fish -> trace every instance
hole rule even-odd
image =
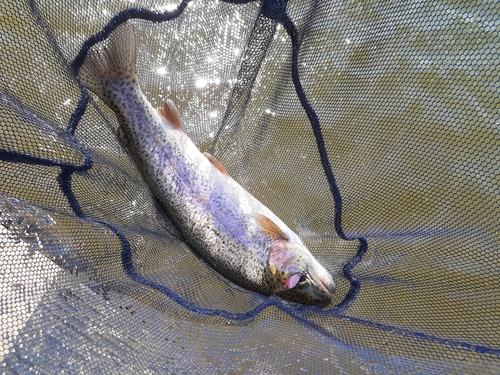
[[[267,296],[274,295],[292,302],[323,307],[329,304],[336,289],[332,276],[314,257],[295,233],[269,209],[232,178],[222,164],[213,155],[202,153],[183,130],[178,110],[172,100],[167,99],[161,109],[155,109],[141,90],[136,69],[136,49],[134,25],[130,22],[125,22],[116,28],[107,39],[91,48],[77,73],[80,80],[114,112],[119,124],[119,135],[151,190],[189,247],[218,273],[241,287]]]

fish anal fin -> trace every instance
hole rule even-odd
[[[226,170],[220,161],[219,161],[213,156],[209,153],[207,152],[203,152],[203,154],[212,164],[214,166],[222,173],[227,176],[229,176],[228,172]]]
[[[263,214],[257,213],[255,216],[258,222],[265,234],[274,239],[278,239],[289,240],[288,236],[279,228],[277,224],[273,222],[273,221]]]
[[[179,113],[176,106],[175,105],[172,100],[168,99],[163,103],[163,108],[158,110],[158,112],[173,128],[178,130],[182,130],[182,126],[181,126]]]

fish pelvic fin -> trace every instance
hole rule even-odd
[[[168,122],[173,128],[178,130],[182,130],[182,128],[180,120],[180,116],[177,108],[175,105],[172,100],[168,99],[163,103],[163,108],[158,110],[158,112],[162,118]]]
[[[106,102],[107,82],[110,76],[117,74],[123,75],[122,79],[127,80],[127,79],[137,81],[136,72],[136,50],[134,28],[131,23],[126,22],[115,29],[103,43],[99,47],[93,46],[89,51],[83,64],[78,72],[78,76],[87,87]]]

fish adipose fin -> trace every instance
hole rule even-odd
[[[120,72],[126,76],[130,76],[130,80],[136,80],[136,50],[134,28],[131,23],[125,23],[116,28],[100,48],[94,47],[90,49],[82,66],[78,72],[78,76],[87,87],[107,103],[106,82],[110,75]]]
[[[209,153],[207,152],[203,152],[203,155],[222,173],[227,176],[229,176],[228,172],[226,170],[220,161],[219,161],[213,156]]]
[[[283,232],[273,221],[264,215],[262,214],[257,213],[255,216],[259,224],[266,235],[272,238],[277,239],[289,240],[288,236],[285,234]]]
[[[163,119],[167,121],[173,128],[178,130],[182,130],[182,126],[181,126],[179,113],[177,108],[173,102],[172,100],[168,99],[163,103],[163,108],[158,110],[158,112]]]

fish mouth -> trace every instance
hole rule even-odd
[[[329,273],[327,276],[323,275],[317,277],[315,281],[318,290],[314,294],[314,305],[321,307],[326,307],[330,303],[332,299],[332,294],[336,291],[336,287]]]
[[[321,277],[320,275],[319,280],[321,284],[326,290],[330,295],[330,296],[335,293],[336,289],[336,286],[331,277],[325,278],[327,277]]]
[[[315,300],[314,305],[315,305],[319,307],[325,307],[330,304],[331,300],[331,294],[328,292],[324,293],[315,295]]]
[[[331,279],[319,277],[319,283],[317,283],[320,291],[315,294],[315,304],[320,307],[325,307],[331,302],[332,296],[336,289],[335,285]]]

